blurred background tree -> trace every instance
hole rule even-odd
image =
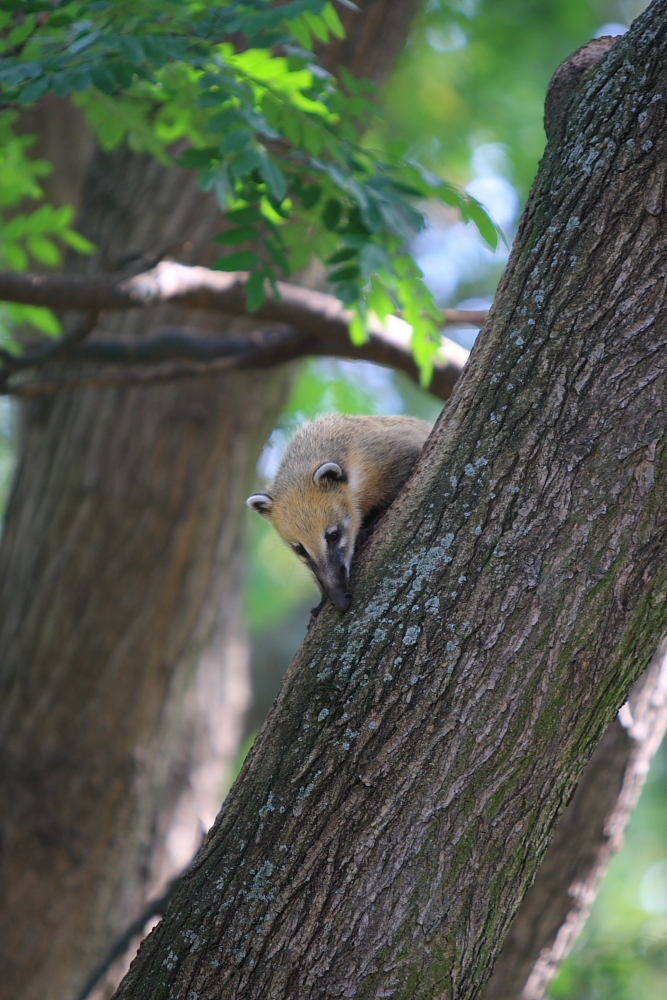
[[[647,4],[638,0],[457,0],[427,0],[383,98],[382,116],[365,141],[369,147],[401,150],[415,155],[432,170],[463,185],[484,204],[511,242],[545,142],[542,120],[545,91],[553,71],[569,53],[596,35],[621,33]],[[551,997],[578,1000],[649,1000],[667,993],[667,760],[663,751],[655,761],[644,795],[630,825],[624,850],[615,858],[581,940],[551,989]],[[252,640],[251,674],[253,699],[246,721],[244,749],[248,746],[274,698],[288,662],[302,640],[310,608],[319,596],[307,573],[262,519],[248,515],[246,605]],[[258,465],[258,483],[271,475],[286,439],[299,422],[333,410],[349,413],[408,413],[434,420],[442,404],[397,374],[372,365],[323,359],[304,364],[288,403]],[[441,306],[478,307],[489,304],[508,255],[507,246],[493,253],[481,240],[472,224],[464,225],[452,209],[426,206],[431,227],[414,241],[413,252]],[[4,505],[13,468],[12,404],[0,399],[0,508]],[[476,330],[447,331],[465,347],[471,348]]]

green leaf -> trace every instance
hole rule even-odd
[[[28,305],[6,304],[12,324],[29,323],[47,336],[56,337],[62,333],[62,328],[58,320],[50,310],[46,308]]]
[[[232,197],[232,188],[228,171],[225,164],[221,164],[212,174],[212,187],[219,205],[223,212],[226,210],[229,202]]]
[[[302,117],[296,111],[296,110],[287,105],[281,109],[281,114],[278,120],[278,126],[287,139],[294,147],[298,148],[301,144],[303,136]]]
[[[227,133],[223,138],[219,145],[220,153],[224,156],[234,153],[246,150],[249,146],[253,139],[252,133],[248,129],[239,128]]]
[[[118,84],[115,77],[104,62],[93,65],[90,69],[90,75],[95,86],[103,93],[110,95],[115,94],[118,88]]]
[[[252,225],[246,224],[233,229],[227,230],[215,236],[214,241],[221,244],[226,245],[240,244],[258,238],[259,233],[256,227]]]
[[[303,17],[307,25],[318,40],[324,44],[328,43],[329,39],[329,34],[326,22],[320,17],[309,11],[305,11]]]
[[[320,128],[304,118],[302,125],[303,139],[307,152],[314,156],[318,156],[324,146],[324,139]]]
[[[365,242],[372,233],[366,224],[359,208],[356,206],[349,211],[347,223],[343,231],[347,238],[347,234],[352,235],[358,235],[363,237]]]
[[[75,230],[68,229],[59,234],[60,238],[69,246],[76,251],[82,254],[92,254],[95,249],[94,245]]]
[[[210,165],[212,161],[218,160],[220,157],[219,151],[213,147],[207,147],[199,149],[189,149],[185,151],[177,162],[179,166],[193,169],[205,167]]]
[[[14,27],[10,32],[7,39],[10,46],[15,47],[20,46],[33,31],[36,23],[36,18],[34,14],[28,14],[25,18],[23,24]]]
[[[368,332],[367,325],[357,309],[355,311],[349,327],[349,334],[351,342],[356,346],[364,344],[368,339]]]
[[[51,80],[51,76],[43,75],[34,80],[20,91],[19,102],[22,104],[29,104],[37,100],[44,95],[49,88]]]
[[[254,312],[261,307],[266,298],[265,285],[265,276],[262,272],[256,271],[252,271],[245,287],[247,306],[250,313]]]
[[[29,264],[29,259],[27,254],[23,248],[18,244],[5,242],[1,247],[2,252],[10,268],[14,270],[21,271],[26,270]]]
[[[282,245],[277,240],[266,240],[266,246],[275,264],[282,269],[285,274],[290,274],[290,269],[289,264],[284,252]]]
[[[435,188],[434,192],[440,200],[453,207],[460,209],[465,199],[462,194],[450,185],[444,184]]]
[[[471,200],[466,205],[468,217],[474,222],[481,235],[494,252],[498,245],[498,231],[495,225],[480,203]]]
[[[299,196],[302,204],[304,208],[309,209],[313,208],[317,203],[322,193],[321,185],[313,184],[302,189]]]
[[[391,270],[391,262],[384,248],[374,243],[368,243],[363,248],[360,254],[360,266],[362,275],[367,278],[371,277],[380,270]]]
[[[67,97],[73,88],[71,75],[68,71],[64,73],[54,74],[51,82],[54,93],[59,97]]]
[[[283,172],[277,163],[273,160],[267,157],[263,157],[259,165],[259,170],[261,175],[271,194],[277,202],[282,202],[287,192],[287,184]]]
[[[357,255],[357,249],[348,247],[338,251],[329,257],[326,262],[329,264],[338,264],[349,260]]]
[[[338,199],[329,198],[325,204],[322,216],[323,223],[327,230],[331,231],[335,230],[339,223],[342,215],[342,204]]]
[[[336,11],[331,3],[327,3],[322,14],[322,18],[331,32],[340,39],[345,38],[345,30]]]
[[[359,267],[355,265],[345,267],[341,268],[329,274],[328,280],[334,283],[356,279],[360,276],[360,271]]]
[[[257,253],[250,251],[242,251],[217,259],[213,265],[213,269],[225,271],[234,271],[249,270],[257,263],[258,259]]]
[[[108,69],[115,81],[118,87],[123,88],[128,88],[132,83],[134,76],[133,69],[131,65],[123,59],[118,58],[109,61],[106,65]]]
[[[367,297],[367,304],[369,309],[375,312],[382,323],[387,315],[393,314],[396,310],[395,305],[384,284],[375,274],[372,279],[371,286],[372,290]]]
[[[229,108],[214,115],[206,124],[204,128],[204,133],[211,133],[224,132],[233,126],[242,122],[243,118],[238,109],[234,108]]]
[[[60,252],[54,243],[50,240],[43,236],[29,236],[26,242],[29,252],[40,262],[48,266],[55,266],[60,262],[61,256]]]
[[[301,17],[289,23],[289,29],[294,37],[305,50],[312,50],[313,46],[311,33],[307,22]]]
[[[259,151],[255,149],[251,149],[237,155],[231,163],[230,172],[233,177],[240,177],[250,173],[259,168],[262,162],[262,157]]]
[[[227,212],[227,217],[230,221],[242,224],[250,223],[258,221],[262,218],[262,214],[258,205],[248,205],[248,206]]]
[[[359,301],[360,295],[360,289],[357,283],[353,281],[343,281],[336,287],[336,295],[345,306],[353,307]]]
[[[142,47],[139,39],[131,35],[119,36],[118,40],[121,51],[127,60],[136,68],[141,67],[145,59],[144,51]]]

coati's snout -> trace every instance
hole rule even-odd
[[[345,563],[344,558],[340,551],[334,549],[327,553],[327,559],[321,567],[311,562],[311,568],[323,592],[329,599],[337,611],[344,612],[348,610],[352,599],[349,581],[349,571]]]

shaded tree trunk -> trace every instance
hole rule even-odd
[[[71,392],[24,408],[19,472],[8,509],[1,553],[3,623],[0,658],[3,684],[1,801],[4,820],[1,879],[3,890],[3,989],[12,997],[70,995],[144,901],[188,861],[219,806],[225,770],[233,763],[247,700],[246,656],[239,598],[242,585],[240,542],[244,500],[258,454],[280,411],[289,382],[288,372],[279,370],[150,389]],[[82,227],[99,248],[91,267],[107,269],[127,248],[145,250],[189,240],[193,259],[201,260],[220,221],[217,207],[183,171],[166,171],[150,158],[123,149],[94,159],[81,213]],[[119,334],[145,331],[176,310],[112,320],[102,326]],[[212,659],[234,690],[202,698],[196,694]],[[213,726],[225,735],[216,747],[200,739]],[[204,327],[211,319],[189,315],[187,321]]]
[[[590,755],[665,633],[667,581],[665,442],[667,415],[664,262],[667,245],[665,213],[667,2],[657,0],[584,83],[556,140],[550,140],[492,316],[406,490],[368,546],[358,569],[353,609],[342,618],[325,609],[288,672],[283,689],[225,806],[164,920],[145,942],[117,996],[134,998],[237,997],[478,997],[506,933]]]
[[[0,811],[3,815],[0,930],[0,995],[17,1000],[53,1000],[73,995],[117,935],[142,908],[145,898],[186,860],[220,804],[224,772],[233,757],[245,707],[246,651],[238,597],[242,588],[241,520],[257,457],[283,405],[290,380],[289,368],[145,388],[72,391],[23,406],[19,467],[8,510],[0,552],[0,690]],[[79,228],[98,246],[90,270],[117,270],[132,252],[150,255],[171,246],[184,263],[210,263],[210,239],[221,223],[217,204],[198,190],[196,177],[176,169],[166,170],[148,156],[124,149],[96,154],[87,175]],[[101,320],[101,333],[144,334],[166,322],[220,329],[222,319],[165,309]],[[371,5],[378,17],[369,36],[364,13],[356,21],[369,53],[378,38],[385,42],[381,63],[384,73],[405,39],[384,29],[398,15],[405,31],[410,20],[399,0]],[[258,327],[243,317],[223,324],[230,333]],[[52,185],[56,197],[69,198],[73,189],[62,177]],[[51,144],[52,134],[41,145],[64,161],[68,150]]]

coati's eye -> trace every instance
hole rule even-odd
[[[327,542],[331,543],[336,541],[340,538],[340,533],[338,529],[334,529],[325,533],[325,537]]]
[[[307,553],[305,547],[300,543],[295,543],[292,547],[297,555],[302,558],[307,557]]]

